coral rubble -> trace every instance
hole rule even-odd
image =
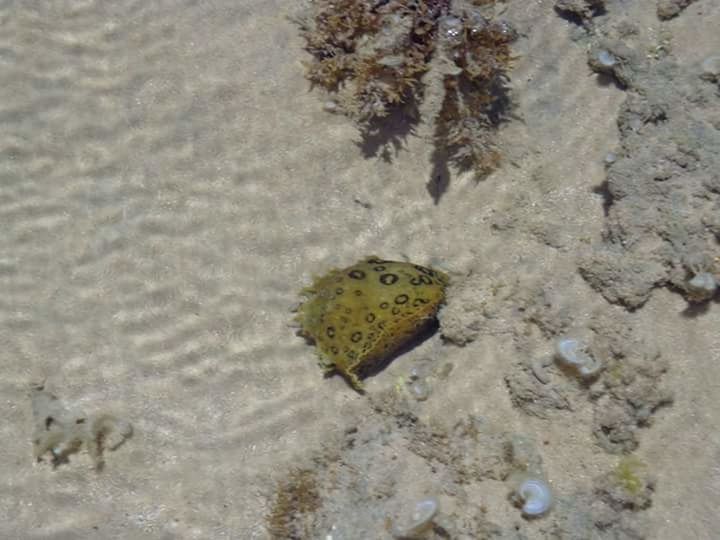
[[[104,450],[115,450],[132,436],[133,429],[130,423],[111,414],[102,412],[89,416],[77,411],[68,410],[56,397],[45,389],[44,384],[33,384],[30,389],[35,427],[33,442],[35,459],[40,462],[46,454],[50,454],[53,467],[69,462],[69,456],[77,452],[84,446],[91,458],[96,470],[101,470],[104,466]]]
[[[718,113],[718,88],[702,64],[685,64],[670,56],[660,59],[644,57],[621,41],[603,40],[590,49],[590,68],[615,77],[628,94],[618,117],[619,147],[615,152],[616,158],[607,164],[607,178],[601,189],[606,198],[607,221],[603,239],[596,244],[580,264],[580,272],[584,279],[610,302],[622,305],[632,310],[640,308],[650,297],[654,288],[666,286],[681,293],[691,303],[710,299],[717,293],[710,280],[720,279],[720,265],[717,257],[720,234],[717,217],[720,204],[720,117]],[[598,65],[597,59],[603,51],[615,60]],[[699,275],[710,285],[703,286],[694,278]],[[707,290],[698,292],[698,285]]]
[[[482,5],[495,3],[487,0],[319,0],[312,3],[307,15],[299,21],[306,49],[314,57],[307,65],[307,77],[312,84],[325,88],[334,97],[330,108],[345,114],[357,122],[366,140],[381,137],[400,114],[406,122],[418,122],[419,108],[429,88],[438,88],[442,96],[434,114],[434,140],[437,151],[435,157],[441,156],[463,169],[473,169],[479,173],[489,172],[498,164],[499,154],[492,141],[491,132],[501,119],[508,102],[505,89],[511,60],[510,44],[515,38],[515,32],[509,24],[485,17]]]
[[[662,20],[668,20],[678,15],[686,8],[696,0],[658,0],[657,5],[657,15]]]
[[[574,17],[583,23],[590,21],[594,16],[605,12],[605,0],[556,0],[555,5],[556,11],[567,17]]]

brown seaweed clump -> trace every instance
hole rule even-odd
[[[306,469],[295,469],[289,473],[288,477],[279,486],[269,514],[266,518],[268,530],[273,539],[292,540],[298,540],[312,537],[311,531],[315,528],[314,519],[314,514],[320,507],[322,502],[314,472]]]
[[[380,146],[391,141],[399,147],[398,134],[410,132],[419,119],[420,106],[426,94],[437,91],[439,97],[434,116],[435,158],[453,162],[462,169],[472,169],[481,174],[489,172],[498,164],[499,155],[488,133],[500,122],[508,104],[506,93],[507,74],[512,60],[510,45],[517,34],[508,23],[489,20],[483,13],[482,5],[495,3],[487,0],[317,0],[312,2],[307,16],[299,21],[306,49],[314,57],[307,65],[307,77],[312,83],[327,90],[333,98],[329,108],[345,114],[357,122],[366,144]]]

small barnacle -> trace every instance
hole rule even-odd
[[[434,319],[437,311],[444,301],[448,277],[442,272],[416,264],[385,260],[370,256],[347,268],[332,271],[314,281],[313,285],[300,291],[308,299],[298,307],[296,320],[300,325],[300,334],[314,342],[317,348],[321,364],[326,370],[339,372],[358,390],[362,389],[360,375],[421,334]]]
[[[714,55],[705,58],[700,65],[700,70],[701,72],[700,77],[704,80],[716,83],[720,81],[720,55]]]
[[[618,159],[618,157],[617,153],[610,151],[605,156],[603,160],[603,165],[604,163],[605,167],[609,167],[616,163]]]
[[[718,290],[718,283],[713,274],[709,272],[699,272],[689,280],[688,280],[686,285],[689,299],[695,302],[702,302],[712,298]]]
[[[528,518],[533,518],[541,516],[549,510],[553,503],[553,499],[550,487],[542,471],[542,458],[532,439],[517,433],[509,439],[505,446],[505,459],[512,466],[513,470],[507,477],[512,487],[509,498],[512,503],[521,509],[524,516]]]
[[[417,401],[423,401],[427,400],[430,395],[431,390],[429,385],[425,379],[418,379],[413,381],[409,382],[408,386],[411,394]]]
[[[403,526],[392,528],[392,536],[397,539],[410,539],[418,537],[430,529],[440,507],[439,502],[435,497],[429,497],[416,503],[416,504],[409,522]]]
[[[593,45],[588,51],[587,63],[591,70],[597,73],[613,78],[617,84],[624,88],[631,87],[636,76],[636,66],[638,62],[637,53],[620,41],[603,40]]]
[[[540,517],[549,511],[553,502],[553,496],[549,485],[542,477],[526,476],[519,484],[515,491],[511,494],[511,498],[516,505],[520,507],[524,516],[528,518]]]
[[[597,359],[587,351],[587,346],[580,340],[570,337],[566,337],[559,339],[556,343],[556,351],[558,359],[566,365],[570,366],[575,369],[582,378],[589,379],[595,376],[602,370],[603,366],[602,362]]]
[[[612,73],[613,68],[618,64],[618,58],[605,48],[600,48],[593,51],[589,61],[590,66],[596,71],[601,72]]]

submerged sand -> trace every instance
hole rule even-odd
[[[302,538],[384,539],[424,496],[440,500],[436,537],[557,538],[714,538],[720,525],[716,510],[720,487],[720,314],[717,299],[692,308],[668,272],[651,283],[646,299],[631,310],[609,287],[620,279],[609,271],[592,275],[594,256],[607,265],[608,229],[631,243],[656,233],[607,210],[607,154],[626,147],[617,124],[629,91],[651,93],[669,84],[668,96],[710,96],[684,112],[710,131],[720,100],[699,76],[703,60],[720,53],[720,6],[700,0],[668,22],[657,18],[655,2],[606,1],[607,13],[586,26],[559,16],[550,0],[504,2],[497,10],[519,30],[511,87],[516,109],[498,135],[505,158],[500,169],[478,184],[470,175],[456,174],[437,205],[428,191],[432,128],[424,123],[389,160],[363,157],[352,121],[323,111],[324,95],[309,91],[302,63],[307,57],[293,19],[302,9],[289,1],[23,3],[0,8],[0,112],[4,127],[0,147],[0,336],[1,392],[7,415],[1,429],[0,538],[266,538],[292,534]],[[323,379],[310,346],[294,335],[290,310],[313,276],[371,255],[438,266],[455,277],[439,332],[366,381],[367,395],[356,394],[340,377]],[[111,414],[133,425],[133,437],[106,455],[102,471],[85,450],[56,465],[33,461],[34,420],[30,384],[42,382],[66,407],[91,415]],[[552,364],[543,383],[532,370],[552,354],[556,339],[569,331],[587,332],[623,371],[619,385],[583,384]],[[588,68],[588,48],[619,33],[642,61],[674,63],[666,78],[641,78],[628,89]],[[509,499],[512,471],[524,460],[540,466],[556,497],[556,507],[544,518],[527,521]],[[624,501],[608,480],[625,454],[643,463],[637,497]],[[713,239],[713,207],[692,205],[692,198],[673,201],[687,225],[700,212],[698,236]],[[712,204],[717,173],[703,157],[701,145],[692,168]],[[430,397],[419,402],[406,382],[415,369],[428,382]],[[647,144],[663,144],[658,131],[650,130]],[[671,118],[681,105],[666,96]]]

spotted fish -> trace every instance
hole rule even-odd
[[[300,292],[308,299],[300,305],[295,319],[300,325],[300,334],[313,341],[317,347],[321,365],[327,371],[336,371],[342,374],[355,389],[362,390],[360,375],[364,369],[385,358],[421,333],[428,323],[432,321],[445,299],[445,291],[450,278],[438,270],[410,263],[385,260],[370,256],[351,266],[340,270],[334,269]]]

